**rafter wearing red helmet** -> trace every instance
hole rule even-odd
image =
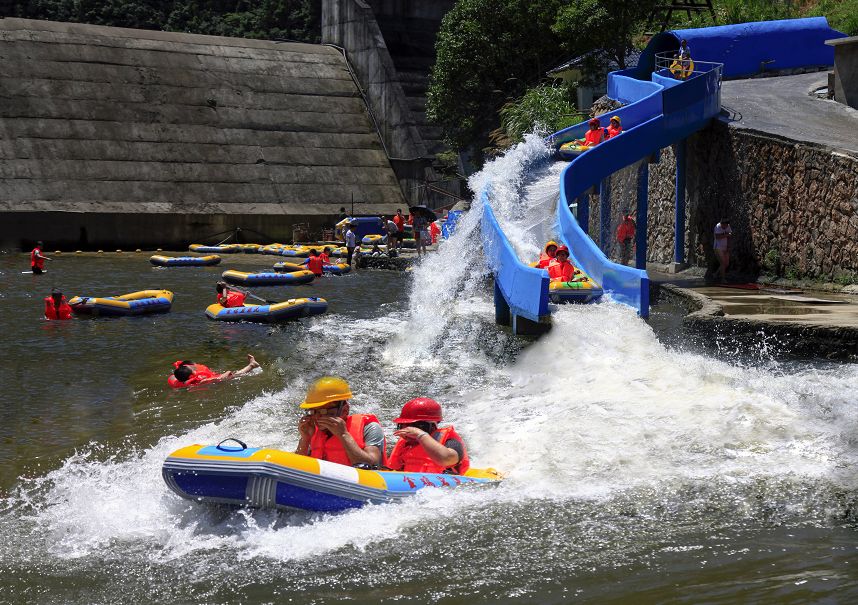
[[[575,267],[569,260],[569,249],[565,246],[560,246],[557,250],[554,258],[549,265],[548,270],[551,281],[569,282],[573,280],[575,272]]]
[[[403,407],[400,416],[393,421],[398,425],[394,435],[400,438],[389,456],[387,466],[392,470],[408,472],[418,472],[464,474],[470,466],[467,450],[461,438],[456,432],[453,426],[438,428],[438,424],[442,419],[441,406],[433,399],[422,397],[410,400]]]

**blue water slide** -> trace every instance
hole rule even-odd
[[[519,258],[500,226],[489,203],[490,192],[485,191],[481,192],[483,213],[481,219],[484,256],[488,259],[490,269],[495,276],[495,283],[509,307],[512,316],[520,316],[535,322],[549,314],[548,303],[548,289],[549,279],[546,271],[525,265]]]
[[[571,204],[615,172],[648,158],[661,149],[681,141],[707,125],[720,111],[720,87],[723,76],[740,77],[767,71],[832,65],[832,49],[823,44],[825,40],[844,36],[831,28],[823,17],[666,32],[653,37],[636,67],[609,74],[608,95],[624,104],[622,108],[599,117],[604,128],[612,115],[620,116],[624,129],[621,134],[579,155],[562,172],[556,218],[560,238],[570,249],[573,262],[593,278],[613,299],[636,308],[643,318],[649,313],[648,279],[646,272],[611,262],[581,227],[570,209]],[[497,298],[501,295],[509,306],[508,313],[534,320],[547,315],[547,273],[529,267],[520,261],[500,228],[489,205],[490,192],[482,191],[484,206],[482,226],[485,251],[496,280],[496,308],[501,310]],[[668,69],[682,38],[688,42],[694,61],[694,72],[686,79],[677,79]],[[551,135],[548,140],[554,147],[582,138],[588,127],[586,121]],[[646,217],[639,216],[639,222],[646,226]]]

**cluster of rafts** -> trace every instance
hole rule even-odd
[[[255,244],[235,244],[212,246],[194,244],[189,247],[191,252],[206,253],[202,256],[176,256],[152,255],[149,262],[156,267],[201,267],[218,265],[222,260],[218,253],[254,253],[293,257],[300,262],[276,262],[271,270],[251,273],[232,270],[222,272],[222,278],[229,283],[248,287],[300,285],[312,282],[316,276],[306,268],[307,258],[313,249],[320,250],[319,246],[311,246],[276,244],[267,245]],[[145,290],[121,295],[100,297],[88,296],[75,296],[68,302],[75,314],[103,317],[134,316],[169,312],[171,308],[174,294],[167,290]],[[263,304],[246,304],[242,307],[224,307],[219,304],[212,304],[205,311],[207,318],[220,321],[277,322],[322,314],[327,310],[328,304],[325,299],[316,297],[304,297]],[[352,267],[345,263],[334,263],[323,266],[323,274],[340,275],[348,273]],[[343,247],[333,247],[331,257],[345,257],[348,251]]]

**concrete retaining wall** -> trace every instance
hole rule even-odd
[[[49,247],[66,245],[157,244],[165,246],[180,244],[228,226],[257,226],[277,239],[290,239],[293,222],[331,223],[342,205],[358,214],[390,213],[404,201],[398,183],[342,56],[333,49],[317,45],[284,43],[15,19],[0,20],[0,172],[0,246],[18,246],[43,238]],[[87,242],[81,242],[81,229],[87,232]]]

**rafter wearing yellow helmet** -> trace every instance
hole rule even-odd
[[[316,380],[311,386],[306,395],[305,400],[300,404],[300,408],[309,409],[321,407],[336,401],[346,401],[352,398],[353,395],[347,382],[341,378],[330,376],[326,376]]]

